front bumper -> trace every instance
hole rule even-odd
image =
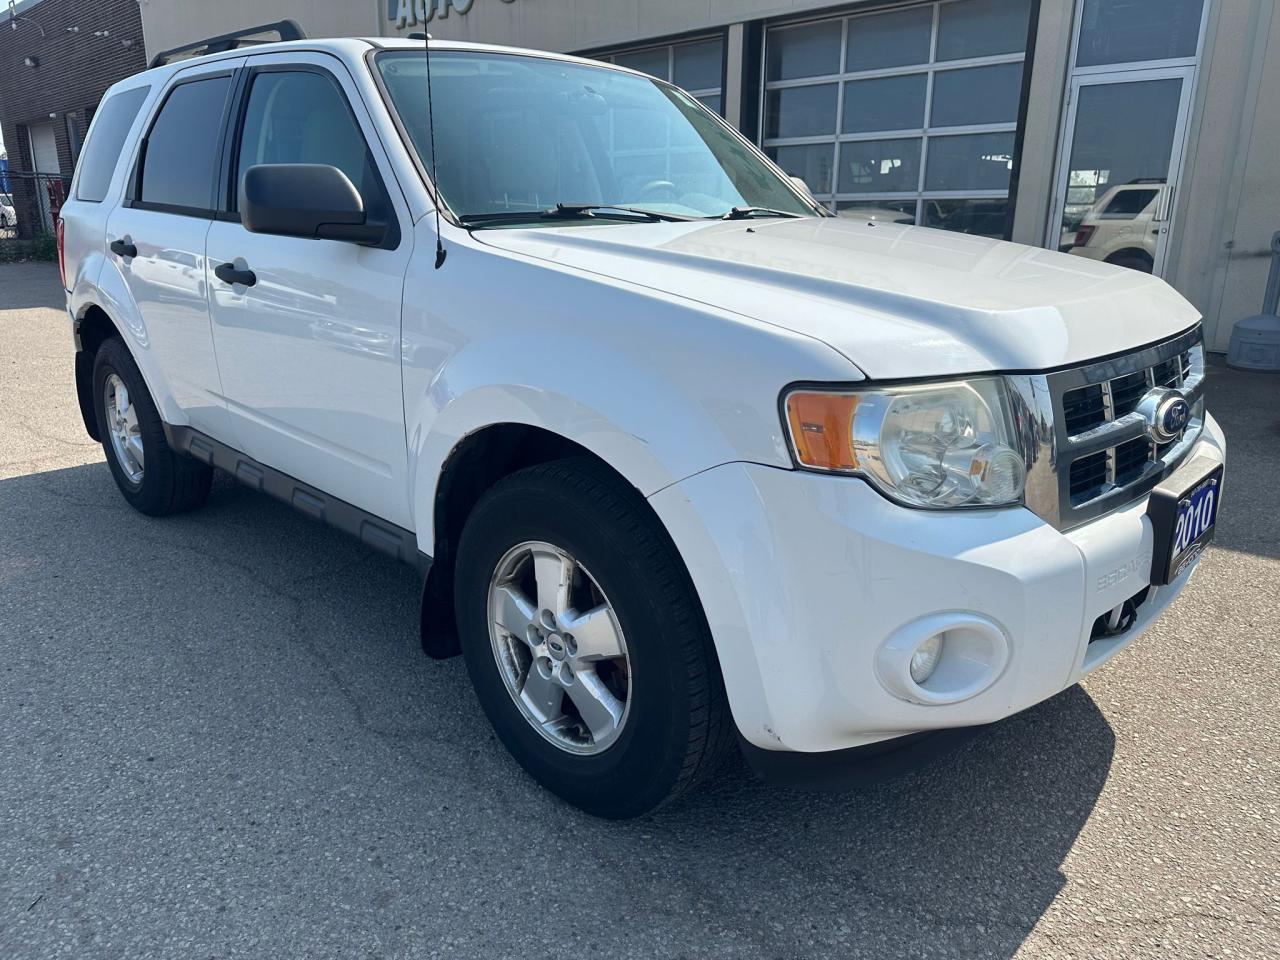
[[[864,481],[734,462],[700,473],[649,498],[676,542],[699,592],[714,637],[733,715],[743,737],[758,749],[811,753],[847,749],[914,733],[989,724],[1036,704],[1070,686],[1139,637],[1186,585],[1196,564],[1139,606],[1134,624],[1119,636],[1089,641],[1095,620],[1138,594],[1148,585],[1154,538],[1145,497],[1081,527],[1062,533],[1025,509],[941,513],[900,508],[877,494]],[[955,703],[920,703],[904,698],[886,679],[883,650],[927,618],[959,615],[988,623],[997,645],[1006,645],[997,678],[978,693]],[[1187,458],[1223,462],[1226,445],[1217,423],[1208,416],[1202,436]]]

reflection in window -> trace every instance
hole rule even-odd
[[[1004,236],[1030,17],[1030,0],[947,0],[903,9],[857,14],[768,30],[762,145],[788,174],[802,178],[820,201],[843,214],[911,222],[981,235]]]
[[[1157,188],[1120,189],[1101,213],[1102,219],[1114,219],[1129,220],[1134,219],[1151,205],[1159,193]]]
[[[816,145],[797,145],[766,148],[766,154],[789,175],[801,178],[810,190],[817,195],[831,194],[833,184],[834,150],[832,144],[818,144]]]
[[[919,179],[921,144],[919,139],[883,141],[858,141],[842,145],[839,191],[846,194],[902,192],[915,189]]]
[[[1006,199],[949,200],[945,199],[925,201],[925,226],[994,238],[1001,238],[1005,236],[1010,202]]]
[[[988,134],[935,137],[930,142],[926,186],[926,190],[942,192],[998,190],[1007,188],[1012,167],[1013,133]]]

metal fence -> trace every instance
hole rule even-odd
[[[62,176],[10,169],[0,175],[0,261],[6,260],[48,257],[54,249],[53,238],[55,224],[66,196],[66,182]]]

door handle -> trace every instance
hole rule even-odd
[[[224,263],[217,266],[214,270],[215,276],[224,283],[229,285],[240,284],[246,286],[254,286],[257,281],[256,275],[252,270],[244,269],[237,269],[232,263]]]
[[[136,247],[127,237],[123,239],[118,239],[110,243],[109,248],[113,254],[125,258],[135,258],[138,252]]]

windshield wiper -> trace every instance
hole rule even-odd
[[[626,222],[681,222],[699,219],[688,216],[638,208],[605,204],[559,203],[554,207],[546,210],[528,211],[515,211],[464,215],[459,218],[467,226],[483,226],[502,223],[529,223],[550,220],[575,220],[608,219]]]
[[[735,207],[717,219],[724,220],[738,220],[749,219],[755,216],[764,216],[786,218],[798,218],[802,215],[791,212],[772,208],[752,206],[746,207]]]
[[[658,222],[688,222],[699,218],[685,215],[634,207],[605,204],[557,203],[556,207],[544,212],[543,216],[549,219],[568,218],[585,214],[597,217],[602,212],[606,215],[613,211],[637,215]]]

